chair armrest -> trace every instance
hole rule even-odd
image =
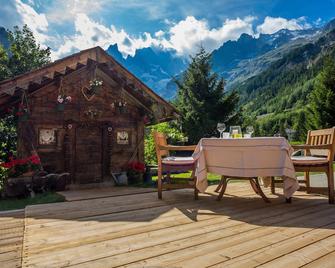
[[[174,151],[194,151],[196,147],[196,145],[182,146],[167,145],[163,146],[161,146],[163,145],[159,146],[159,149],[163,150]]]
[[[294,150],[294,151],[291,156],[298,156],[300,152],[302,155],[304,152],[304,150],[298,149],[299,150]]]
[[[332,145],[330,144],[328,145],[292,145],[293,149],[296,150],[300,150],[317,149],[326,149],[330,150],[332,147]]]

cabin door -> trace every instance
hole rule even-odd
[[[84,127],[78,127],[76,130],[76,153],[75,168],[76,172],[75,177],[76,183],[82,184],[89,183],[102,182],[102,164],[103,160],[102,153],[102,130],[97,126],[86,126]]]

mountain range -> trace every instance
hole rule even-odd
[[[4,48],[8,48],[9,46],[8,34],[5,28],[1,27],[0,28],[0,43]]]
[[[335,27],[335,20],[330,22],[322,28],[314,28],[290,31],[285,29],[272,34],[261,34],[258,36],[252,36],[247,34],[243,34],[236,40],[231,40],[224,43],[217,49],[212,52],[213,69],[226,80],[226,85],[228,89],[239,87],[241,83],[245,82],[250,78],[258,75],[269,68],[272,64],[281,59],[289,52],[306,44],[315,42],[323,33]],[[157,47],[150,47],[137,50],[134,56],[123,57],[118,48],[117,44],[113,44],[108,47],[107,52],[144,82],[161,96],[167,99],[172,99],[176,93],[176,86],[172,78],[179,77],[187,67],[189,59],[177,55],[176,51],[172,49],[168,50]],[[8,47],[7,33],[5,29],[0,27],[0,42],[6,47]]]
[[[291,31],[287,30],[281,30],[273,34],[262,34],[256,37],[246,34],[242,34],[238,40],[225,42],[217,49],[212,52],[213,69],[226,80],[228,89],[238,82],[242,82],[248,78],[258,74],[264,70],[273,62],[283,56],[288,50],[311,41],[319,34],[320,29],[314,28],[311,29]],[[118,49],[117,45],[113,44],[106,51],[137,76],[160,95],[168,99],[172,99],[176,93],[176,87],[172,80],[172,78],[180,75],[187,67],[189,59],[178,56],[174,50],[166,50],[156,47],[145,48],[137,50],[135,55],[124,58]]]
[[[176,56],[175,51],[171,50],[165,50],[157,48],[152,48],[150,47],[137,50],[135,55],[124,58],[120,52],[119,52],[117,44],[113,44],[107,50],[107,52],[150,87],[163,97],[167,99],[171,99],[175,96],[176,88],[172,81],[173,77],[183,72],[187,66],[187,62],[185,59]]]

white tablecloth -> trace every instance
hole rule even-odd
[[[207,172],[213,173],[230,177],[270,177],[274,176],[283,178],[284,182],[284,194],[286,198],[291,197],[295,191],[300,187],[296,179],[294,167],[290,156],[293,152],[292,148],[285,138],[279,137],[265,137],[263,138],[225,139],[211,138],[204,138],[200,140],[194,152],[193,157],[197,160],[196,169],[197,182],[196,187],[200,192],[204,192],[208,186],[207,177]]]

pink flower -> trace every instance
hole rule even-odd
[[[71,102],[72,100],[71,96],[68,96],[64,99],[68,102]]]
[[[60,94],[57,99],[57,102],[61,104],[64,102],[64,99]]]

